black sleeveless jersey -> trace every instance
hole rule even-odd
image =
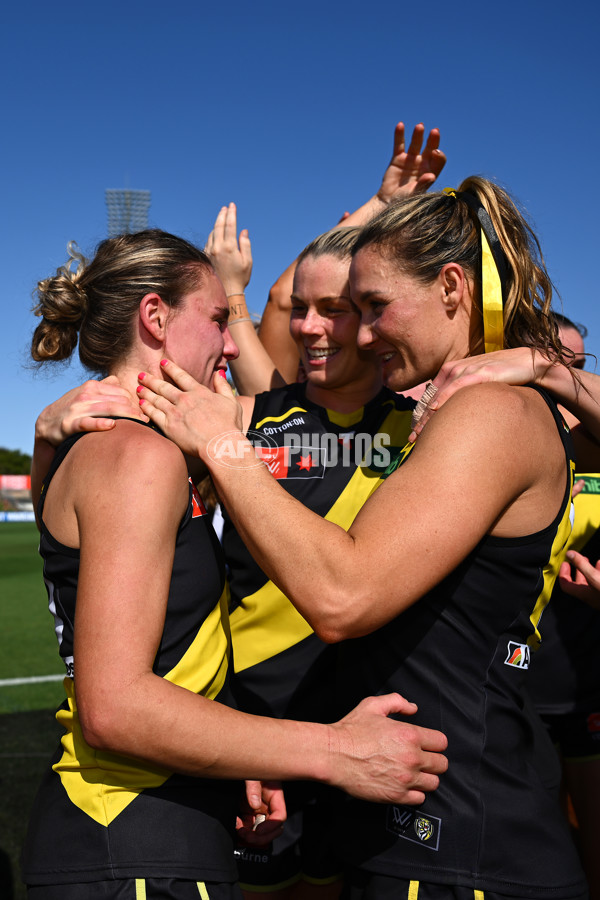
[[[600,611],[592,608],[583,601],[564,593],[557,583],[542,624],[542,645],[535,661],[527,687],[536,708],[543,715],[560,715],[597,708],[600,701]],[[582,552],[594,564],[600,557],[600,473],[576,473],[575,480],[583,479],[583,490],[574,498],[575,520],[568,548]],[[596,714],[588,722],[588,727],[598,741],[598,753],[600,753],[600,723]]]
[[[44,485],[38,511],[41,524],[40,552],[44,560],[44,575],[61,655],[68,671],[64,682],[67,698],[56,714],[65,732],[35,801],[23,856],[23,877],[27,884],[54,884],[137,877],[171,877],[197,880],[236,881],[232,841],[240,787],[238,783],[183,776],[138,760],[91,748],[84,740],[79,723],[74,688],[78,661],[73,659],[73,630],[75,621],[79,550],[59,544],[42,522],[47,485],[71,448],[84,434],[77,434],[60,445]],[[189,505],[179,527],[163,633],[153,666],[155,674],[194,692],[231,705],[228,671],[230,648],[222,552],[196,488],[190,482]]]
[[[294,384],[257,395],[248,435],[273,474],[288,493],[325,518],[347,529],[368,497],[395,466],[410,433],[413,402],[384,388],[368,403],[351,414],[336,413],[308,401],[305,384]],[[324,644],[278,588],[270,581],[254,560],[225,514],[223,545],[228,566],[231,595],[231,623],[236,697],[243,710],[265,715],[310,720],[331,721],[335,649]]]
[[[521,897],[566,898],[584,893],[585,884],[565,819],[538,772],[533,733],[523,702],[523,684],[539,639],[539,626],[570,532],[572,464],[567,429],[552,401],[546,398],[566,448],[566,486],[560,511],[553,523],[538,533],[516,538],[484,537],[466,559],[440,584],[394,620],[369,636],[344,642],[340,650],[341,687],[348,709],[366,694],[396,691],[419,705],[418,713],[406,721],[443,731],[448,737],[449,768],[420,807],[373,804],[347,799],[337,832],[340,855],[352,864],[374,873],[430,882],[463,886]],[[402,579],[402,567],[411,562],[398,559],[398,579]],[[421,502],[429,502],[425,485]]]

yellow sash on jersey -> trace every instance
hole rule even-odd
[[[234,670],[240,672],[279,654],[312,634],[313,629],[275,584],[269,580],[253,594],[248,595],[230,615],[232,635]],[[387,472],[378,474],[367,468],[358,466],[338,498],[327,513],[324,518],[347,530],[368,498],[385,479]],[[379,433],[388,434],[392,447],[404,447],[411,431],[411,410],[400,413],[395,408],[386,418],[379,429]],[[350,414],[353,421],[341,414],[335,414],[328,410],[330,419],[343,427],[348,427],[361,419],[364,412]],[[407,455],[406,446],[402,455]]]
[[[144,789],[161,786],[173,772],[169,770],[113,753],[94,750],[84,740],[79,721],[75,697],[74,681],[66,677],[64,683],[68,701],[68,710],[59,710],[56,717],[67,733],[62,737],[63,755],[53,767],[70,799],[75,805],[101,825],[108,826]],[[224,684],[229,663],[230,639],[227,605],[227,593],[225,589],[218,603],[203,623],[190,647],[173,669],[165,675],[165,679],[183,688],[211,699],[217,697]]]

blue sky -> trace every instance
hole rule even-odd
[[[599,144],[597,38],[600,22],[599,4],[505,0],[501,5],[471,2],[407,4],[394,2],[234,0],[216,5],[189,0],[74,3],[26,1],[0,14],[2,153],[3,352],[0,367],[3,392],[0,445],[30,453],[35,417],[42,407],[85,377],[78,366],[36,374],[27,368],[29,342],[35,321],[30,311],[34,284],[66,261],[66,242],[75,239],[88,254],[106,234],[105,188],[127,187],[152,191],[149,223],[203,244],[221,204],[237,202],[240,226],[250,230],[255,263],[247,300],[252,311],[262,312],[270,284],[310,239],[335,223],[344,210],[355,208],[376,190],[390,154],[395,122],[439,127],[448,161],[439,186],[456,185],[468,174],[483,174],[505,185],[526,209],[542,243],[549,271],[561,294],[563,312],[589,327],[587,349],[600,356],[600,321],[597,283],[599,190],[594,158]]]

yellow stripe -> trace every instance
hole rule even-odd
[[[342,413],[327,409],[326,410],[329,420],[333,423],[341,427],[349,427],[361,421],[364,415],[364,407],[361,408],[351,413]]]
[[[266,417],[260,421],[255,424],[254,428],[256,429],[260,428],[264,424],[268,422],[280,422],[285,419],[289,417],[292,413],[296,412],[307,413],[306,409],[299,407],[293,407],[286,411],[283,415],[275,417]],[[250,429],[251,431],[254,429]]]
[[[527,644],[535,650],[541,644],[541,637],[538,626],[543,612],[549,601],[560,566],[564,559],[572,528],[571,511],[572,503],[568,501],[563,516],[557,530],[552,546],[549,560],[544,568],[543,575],[544,586],[538,598],[530,618],[534,631],[527,640]],[[569,460],[569,498],[572,494],[575,466],[574,460]]]
[[[484,333],[485,353],[504,349],[503,311],[502,288],[497,267],[484,231],[480,228],[482,252],[482,308]]]
[[[204,900],[210,900],[208,891],[204,882],[197,882],[197,885],[200,897]]]
[[[145,879],[135,879],[136,900],[146,900],[146,892]]]
[[[474,900],[485,900],[484,893],[483,891],[474,890]]]
[[[70,799],[76,806],[101,825],[107,826],[145,789],[161,786],[173,772],[169,770],[113,753],[93,750],[84,740],[78,718],[73,680],[67,677],[64,682],[69,710],[59,710],[56,717],[66,732],[61,741],[63,749],[62,757],[53,767]],[[176,666],[163,677],[181,687],[212,699],[218,695],[224,684],[229,664],[231,642],[227,606],[227,591],[225,588],[218,603],[202,624],[193,642]]]
[[[407,900],[417,900],[419,891],[419,881],[410,881]]]
[[[268,580],[260,589],[244,598],[242,602],[230,615],[235,672],[240,672],[275,656],[298,643],[313,633],[312,628],[273,582]],[[378,475],[366,467],[358,467],[345,487],[324,518],[347,530],[368,498],[384,480],[383,475]],[[407,439],[411,429],[411,410],[398,412],[395,408],[386,418],[380,428],[379,433],[389,434],[391,446],[402,446]]]

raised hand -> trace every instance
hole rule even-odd
[[[218,276],[225,288],[228,297],[242,295],[250,280],[252,269],[252,257],[250,241],[247,230],[243,229],[237,238],[237,212],[235,203],[231,203],[227,206],[223,206],[219,212],[213,228],[206,243],[205,250],[210,257]]]
[[[596,562],[595,566],[584,556],[576,551],[567,551],[567,561],[562,564],[559,574],[560,587],[564,592],[585,602],[596,609],[600,609],[600,561]]]
[[[428,190],[440,174],[446,162],[446,155],[439,149],[440,133],[436,127],[430,131],[423,152],[421,152],[425,130],[423,123],[415,126],[408,149],[405,148],[405,126],[401,121],[395,127],[392,158],[385,172],[377,197],[386,204],[399,197],[422,193]]]

